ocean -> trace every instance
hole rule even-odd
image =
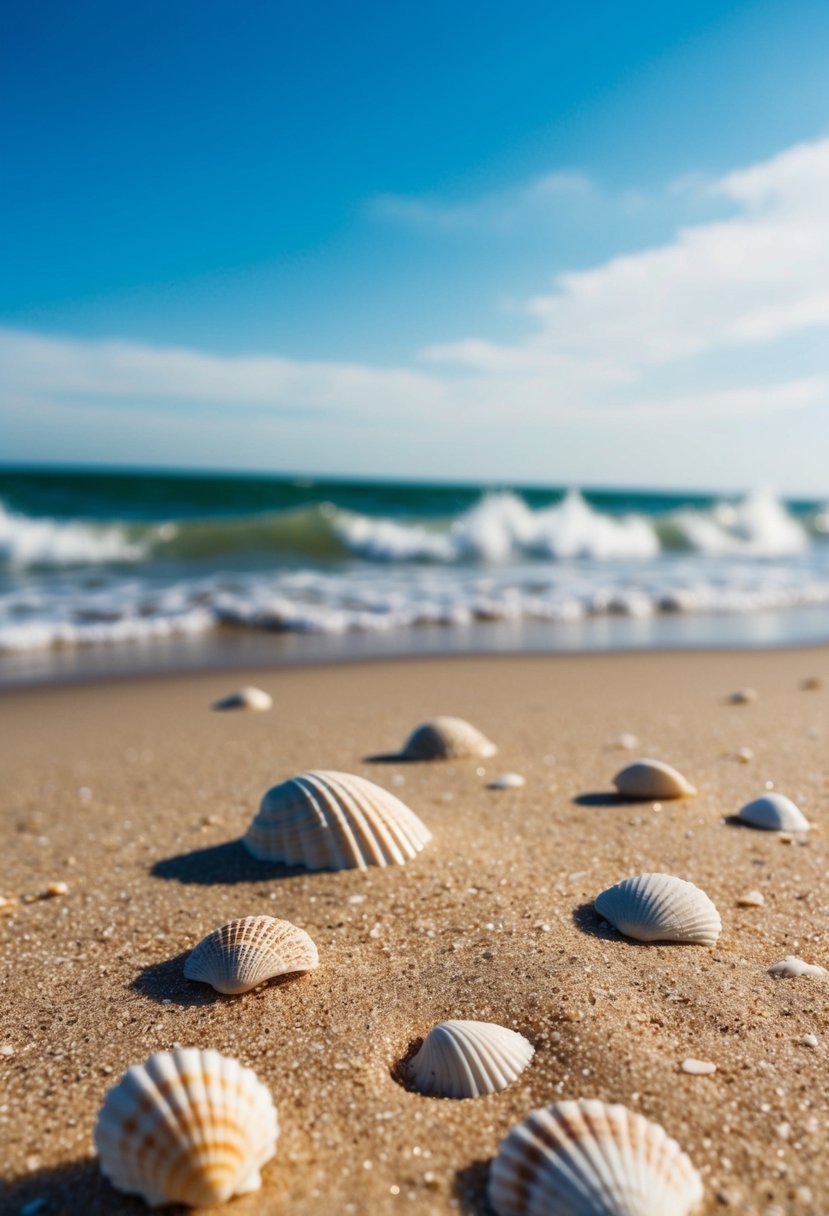
[[[307,478],[177,473],[0,470],[0,677],[8,682],[109,671],[467,650],[562,650],[785,644],[829,640],[829,508],[819,501],[784,501],[762,490],[738,498],[655,492],[314,480]]]

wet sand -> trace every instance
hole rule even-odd
[[[502,1136],[534,1106],[585,1095],[622,1102],[665,1125],[702,1171],[707,1213],[808,1216],[829,1212],[829,983],[817,978],[774,980],[765,969],[789,953],[829,967],[828,756],[829,688],[801,689],[804,677],[829,675],[829,651],[462,658],[178,676],[21,690],[2,694],[2,895],[12,901],[0,922],[4,998],[0,1018],[0,1134],[8,1177],[0,1211],[87,1214],[146,1211],[139,1201],[118,1195],[99,1177],[90,1136],[104,1092],[129,1065],[176,1044],[215,1047],[252,1067],[273,1093],[282,1127],[276,1157],[265,1169],[263,1190],[228,1207],[241,1216],[281,1210],[301,1215],[483,1212],[487,1166]],[[395,792],[435,833],[429,848],[403,868],[310,874],[251,861],[238,842],[266,787],[310,767],[358,772]],[[516,1084],[497,1095],[463,1102],[422,1098],[397,1083],[394,1066],[436,1021],[451,1017],[494,1021],[523,1032],[538,1052]],[[319,971],[233,999],[182,979],[182,957],[211,927],[253,912],[281,916],[307,929],[320,949]],[[636,945],[607,928],[591,910],[596,894],[619,879],[647,870],[664,870],[701,885],[719,907],[724,929],[717,946]],[[493,760],[414,764],[368,762],[365,757],[395,750],[416,723],[439,712],[466,716],[500,746]],[[656,806],[621,802],[612,795],[612,774],[639,753],[671,761],[699,788],[697,798]],[[722,822],[769,783],[796,801],[819,828],[799,843]],[[265,714],[213,713],[213,699],[248,682],[271,692],[275,707]],[[526,776],[521,789],[488,791],[486,781],[507,770]],[[679,1067],[687,1056],[716,1063],[713,1076],[687,1076]],[[760,693],[755,704],[731,706],[728,693],[749,684]],[[737,908],[738,897],[752,888],[765,894],[762,908]],[[52,882],[67,882],[70,893],[28,903]],[[639,736],[635,753],[612,746],[622,731]]]

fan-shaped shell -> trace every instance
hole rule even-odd
[[[153,1054],[143,1065],[132,1067],[107,1094],[93,1134],[102,1172],[117,1190],[139,1195],[151,1206],[180,1202],[195,1207],[209,1206],[260,1188],[260,1169],[274,1154],[278,1129],[276,1112],[269,1092],[249,1069],[215,1051],[190,1048]]]
[[[696,795],[696,790],[681,773],[668,764],[658,760],[648,759],[641,759],[621,770],[614,778],[614,783],[619,793],[626,798],[642,800],[660,799],[665,800]]]
[[[415,1088],[422,1094],[461,1099],[499,1092],[515,1081],[534,1055],[534,1047],[519,1033],[495,1024],[465,1020],[449,1020],[438,1024],[430,1031],[416,1055],[408,1063],[408,1074]]]
[[[781,794],[771,793],[762,796],[743,806],[738,813],[738,818],[743,822],[754,827],[767,830],[798,833],[808,831],[811,825],[794,802]]]
[[[502,1143],[490,1171],[488,1198],[497,1216],[688,1216],[701,1202],[704,1192],[700,1178],[686,1154],[661,1126],[621,1106],[585,1099],[561,1102],[532,1112],[526,1121],[514,1127]]]
[[[303,774],[273,787],[266,794],[244,838],[244,845],[252,855],[261,860],[304,866],[309,870],[357,868],[402,864],[417,855],[431,838],[431,834],[415,813],[389,792],[361,777],[337,772],[314,771]]]
[[[219,992],[230,995],[242,994],[277,976],[316,969],[319,962],[317,948],[308,934],[290,922],[263,915],[243,918],[230,922],[211,932],[195,947],[185,962],[184,973],[186,978],[210,984]]]
[[[407,759],[427,760],[472,757],[488,758],[496,753],[497,747],[475,727],[463,719],[450,716],[438,716],[416,728],[405,743],[401,755]]]
[[[213,703],[213,709],[222,711],[233,710],[266,711],[270,709],[273,703],[270,695],[263,690],[252,686],[245,686],[221,698]]]
[[[713,945],[721,933],[720,915],[710,898],[694,884],[670,875],[658,873],[645,873],[624,880],[601,893],[595,901],[595,909],[625,936],[646,942],[667,941]]]

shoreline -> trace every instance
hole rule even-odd
[[[829,646],[770,651],[468,656],[236,669],[6,690],[1,809],[5,862],[2,894],[22,902],[0,924],[6,998],[0,1136],[8,1146],[10,1212],[43,1198],[42,1211],[88,1216],[148,1210],[108,1189],[91,1155],[91,1129],[104,1092],[129,1066],[177,1043],[216,1048],[252,1067],[273,1094],[282,1131],[260,1192],[227,1206],[241,1216],[268,1210],[381,1216],[402,1211],[483,1216],[487,1168],[501,1138],[533,1108],[561,1098],[596,1097],[623,1103],[664,1125],[702,1172],[706,1198],[701,1214],[808,1216],[829,1206],[826,989],[821,979],[773,980],[766,968],[790,953],[829,967],[829,798],[824,744],[829,730]],[[244,856],[238,841],[267,786],[312,767],[354,772],[397,794],[423,819],[435,839],[403,868],[314,873],[263,866]],[[450,1016],[497,1022],[527,1035],[537,1054],[517,1082],[499,1094],[460,1102],[419,1097],[392,1076],[413,1040]],[[182,979],[182,957],[205,932],[234,917],[266,911],[308,930],[320,950],[320,970],[234,999]],[[724,933],[715,947],[636,945],[602,926],[589,910],[599,890],[646,869],[667,871],[702,886],[721,912]],[[436,713],[460,713],[500,746],[493,760],[370,764],[365,757],[398,749],[412,726]],[[694,781],[699,796],[676,803],[622,803],[612,794],[612,774],[640,753],[668,760]],[[769,782],[794,799],[819,827],[801,844],[722,823]],[[269,713],[213,713],[209,703],[234,685],[260,683],[275,699]],[[486,782],[507,769],[526,776],[522,789],[489,791]],[[717,1063],[711,1076],[688,1076],[680,1070],[687,1056]],[[750,706],[728,705],[728,693],[751,684],[760,695]],[[67,895],[23,903],[55,880],[69,884]],[[763,908],[739,908],[738,897],[754,887],[766,896]],[[639,752],[613,746],[622,731],[638,735]],[[804,691],[801,680],[821,676],[827,687]]]

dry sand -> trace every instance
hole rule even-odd
[[[829,674],[829,651],[800,652],[430,660],[141,680],[17,691],[2,696],[2,895],[19,900],[65,880],[69,894],[13,907],[2,920],[0,1131],[9,1177],[0,1205],[5,1212],[106,1214],[146,1210],[103,1183],[92,1156],[91,1133],[103,1094],[128,1066],[175,1044],[213,1046],[251,1066],[274,1093],[282,1127],[277,1156],[265,1169],[263,1191],[232,1203],[237,1214],[483,1213],[487,1165],[504,1133],[533,1107],[564,1097],[593,1096],[625,1103],[666,1126],[702,1170],[706,1212],[804,1215],[829,1213],[829,983],[819,979],[773,980],[765,969],[789,953],[829,966],[828,829],[800,843],[722,823],[771,781],[819,825],[828,823],[827,690],[801,690],[803,677]],[[395,791],[435,833],[428,850],[402,869],[287,875],[248,859],[237,842],[266,787],[313,766],[357,772]],[[525,1033],[539,1050],[519,1082],[499,1095],[463,1102],[423,1098],[402,1088],[391,1073],[413,1040],[448,1016],[495,1021]],[[322,959],[318,972],[232,999],[181,979],[182,955],[208,930],[234,917],[262,911],[289,919],[311,932]],[[723,935],[715,948],[633,944],[600,924],[589,905],[603,887],[643,870],[665,870],[700,884],[722,911]],[[412,725],[438,712],[465,715],[500,745],[492,761],[367,764],[365,756],[399,747]],[[622,731],[638,735],[641,754],[668,759],[699,787],[696,799],[661,805],[621,804],[609,795],[612,775],[633,756],[610,745]],[[245,682],[271,692],[275,709],[262,714],[210,712],[213,699]],[[488,791],[486,781],[508,769],[527,777],[521,790]],[[687,1075],[680,1066],[688,1056],[716,1063],[713,1075]],[[760,692],[754,705],[728,705],[728,693],[748,684]],[[765,894],[763,907],[737,907],[738,897],[754,888]],[[747,764],[734,756],[744,746],[755,754]]]

